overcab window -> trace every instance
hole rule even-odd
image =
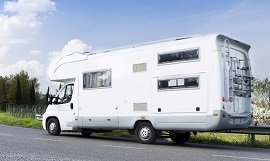
[[[172,52],[168,53],[160,54],[158,56],[158,62],[159,64],[168,63],[184,61],[194,60],[199,59],[199,49],[191,49],[193,50],[177,51]]]
[[[188,88],[194,88],[199,87],[199,78],[197,77],[191,77],[187,78],[176,78],[170,79],[158,80],[158,89],[161,90],[171,89]]]
[[[111,87],[111,70],[105,70],[103,71],[98,71],[86,73],[83,74],[83,88],[98,88],[107,87]]]

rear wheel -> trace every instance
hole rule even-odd
[[[138,123],[138,124],[135,129],[135,135],[137,139],[137,140],[139,143],[148,144],[154,143],[157,138],[157,134],[155,129],[153,127],[151,123],[147,122],[142,122]]]
[[[51,135],[59,135],[61,131],[61,130],[59,122],[57,118],[51,118],[47,121],[47,125],[46,125],[48,133]]]
[[[190,136],[190,132],[183,133],[179,133],[177,132],[171,131],[169,135],[170,135],[171,140],[177,144],[182,144],[187,141],[189,140]]]

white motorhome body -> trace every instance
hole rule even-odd
[[[149,143],[154,141],[158,131],[164,130],[169,131],[173,140],[177,142],[186,141],[187,139],[178,141],[176,137],[189,138],[188,131],[208,131],[245,128],[249,126],[251,121],[251,70],[248,52],[251,46],[222,35],[207,35],[186,37],[141,44],[98,52],[86,53],[73,52],[60,58],[50,65],[48,72],[50,80],[60,82],[66,85],[61,89],[52,103],[47,109],[43,116],[43,126],[49,133],[58,135],[62,131],[80,131],[86,134],[96,130],[102,130],[125,129],[134,130],[139,142]],[[71,100],[63,101],[68,95],[72,95]]]

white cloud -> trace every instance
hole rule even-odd
[[[29,76],[32,77],[36,77],[41,78],[45,76],[45,70],[44,65],[39,62],[40,61],[34,60],[29,61],[23,60],[22,60],[10,65],[6,65],[0,64],[0,75],[4,76],[8,76],[14,74],[16,74],[23,70],[28,72]]]
[[[9,48],[10,47],[6,46],[2,45],[4,46],[0,46],[0,59],[4,59],[8,54]]]
[[[30,53],[32,56],[36,57],[41,55],[41,51],[39,50],[31,50]]]
[[[48,53],[48,61],[51,62],[59,55],[61,54],[61,51],[52,51]]]
[[[9,17],[5,15],[1,14],[0,15],[0,44],[9,44],[9,45],[13,44],[26,43],[30,42],[33,35],[36,34],[40,27],[41,23],[41,22],[36,19],[36,18],[29,15],[21,16],[23,15],[17,15]]]
[[[10,12],[28,13],[34,13],[41,12],[54,11],[56,10],[56,6],[55,2],[54,2],[50,0],[18,0],[17,2],[11,1],[5,2],[4,5],[4,10]]]
[[[0,13],[0,48],[3,50],[4,47],[9,46],[16,44],[27,43],[31,42],[32,38],[39,30],[42,24],[41,17],[42,13],[46,13],[51,12],[56,10],[56,3],[51,0],[20,0],[16,1],[8,1],[4,3],[4,7],[3,9],[4,13]],[[8,53],[1,52],[0,55],[3,56]]]
[[[63,53],[76,52],[86,52],[90,51],[91,47],[91,46],[88,45],[81,40],[79,39],[73,39],[71,40],[66,44],[62,50]]]
[[[54,59],[65,55],[70,54],[74,52],[84,53],[85,52],[89,52],[91,50],[91,46],[82,41],[83,40],[77,39],[73,39],[71,40],[64,46],[62,50],[58,51],[53,51],[48,53],[48,57],[50,62],[54,61],[52,60]]]

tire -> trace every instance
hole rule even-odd
[[[61,131],[60,125],[58,119],[56,118],[50,118],[47,122],[47,123],[46,127],[49,134],[52,135],[59,135]]]
[[[151,123],[147,122],[140,122],[135,128],[135,135],[138,142],[144,144],[151,144],[155,142],[157,138],[157,134],[155,129],[153,127]]]
[[[179,133],[172,131],[173,132],[169,132],[171,133],[169,134],[172,141],[177,144],[182,144],[189,140],[190,136],[190,132],[183,133]]]

